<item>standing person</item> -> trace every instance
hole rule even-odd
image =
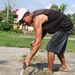
[[[48,43],[46,47],[48,60],[48,70],[51,74],[52,73],[52,69],[54,61],[55,55],[56,53],[61,63],[61,67],[58,69],[64,71],[68,71],[68,69],[66,65],[64,54],[65,51],[68,38],[69,35],[73,27],[73,25],[70,19],[64,14],[58,11],[50,9],[43,9],[35,10],[35,11],[31,13],[27,10],[24,8],[22,8],[16,13],[17,17],[17,22],[20,22],[18,23],[30,26],[32,25],[34,29],[35,35],[35,40],[30,43],[33,47],[30,54],[24,61],[24,62],[26,65],[27,66],[29,65],[31,60],[33,57],[37,52],[40,47],[43,37],[48,33],[50,34],[54,34],[53,36]]]

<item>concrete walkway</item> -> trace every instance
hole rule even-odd
[[[20,60],[22,59],[22,55],[24,54],[28,54],[29,53],[29,49],[27,48],[16,48],[12,47],[14,48],[10,47],[0,47],[0,75],[20,75],[21,68],[22,66],[22,62]],[[59,72],[61,71],[54,72],[54,74],[52,75],[75,75],[75,53],[65,53],[65,56],[67,64],[69,71],[67,72]],[[46,52],[41,52],[43,53],[39,52],[37,54],[38,57],[40,55],[42,59],[43,56],[46,60],[47,59],[46,56],[47,56]],[[55,58],[54,67],[56,67],[60,65],[60,62],[57,57]],[[25,75],[29,75],[28,74],[25,74]],[[33,74],[29,74],[30,75],[31,75]]]

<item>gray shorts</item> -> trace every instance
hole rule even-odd
[[[67,32],[61,31],[57,31],[53,36],[48,43],[46,47],[46,50],[50,52],[54,52],[56,54],[60,54],[58,53],[63,54],[64,53],[66,48],[68,37],[71,31],[65,31]]]

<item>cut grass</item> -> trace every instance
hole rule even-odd
[[[9,37],[12,36],[27,36],[25,35],[12,32],[0,32],[0,46],[14,47],[19,47],[26,48],[30,48],[30,42],[34,40],[34,38],[30,38],[20,37]],[[75,52],[75,40],[69,40],[67,44],[67,51],[70,52]],[[47,44],[49,40],[47,39],[43,39],[42,42],[40,49],[41,52],[45,50],[46,48],[46,44]],[[73,35],[73,37],[74,37],[74,36]]]
[[[67,48],[66,46],[67,52],[75,52],[75,40],[69,40],[67,44]]]
[[[24,38],[18,37],[20,38],[16,37],[3,37],[1,38],[0,39],[0,46],[15,47],[21,47],[21,48],[25,47],[29,48],[30,44],[30,42],[33,40],[28,38]]]

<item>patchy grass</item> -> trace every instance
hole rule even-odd
[[[53,74],[49,74],[51,73],[46,70],[42,70],[32,75],[51,75]]]

